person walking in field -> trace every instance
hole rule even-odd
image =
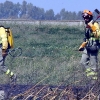
[[[1,71],[2,71],[11,78],[10,79],[10,80],[12,84],[15,84],[16,82],[16,74],[14,74],[11,70],[6,67],[8,66],[5,66],[5,63],[6,57],[8,53],[8,41],[7,36],[8,28],[7,30],[4,26],[0,26],[0,67]]]
[[[98,60],[98,55],[100,44],[100,30],[99,23],[93,20],[93,14],[92,12],[88,10],[84,10],[82,13],[82,18],[84,19],[85,23],[85,37],[83,42],[80,46],[79,49],[79,51],[83,51],[82,57],[80,62],[85,69],[86,75],[88,77],[95,81],[95,79],[96,81],[98,77],[97,76]],[[90,65],[87,64],[91,63],[90,64]]]

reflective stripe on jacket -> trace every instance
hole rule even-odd
[[[96,30],[94,31],[92,31],[91,27],[90,29],[89,33],[90,31],[89,35],[90,35],[88,39],[87,40],[87,46],[90,47],[93,45],[93,46],[97,46],[100,45],[99,42],[100,44],[100,25],[96,22],[95,21],[93,25],[95,26]]]
[[[100,38],[100,27],[99,23],[95,22],[94,23],[93,25],[97,28],[96,29],[94,32],[92,32],[95,38]]]

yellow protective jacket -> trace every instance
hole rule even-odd
[[[88,39],[87,38],[86,36],[86,41],[85,41],[80,45],[79,50],[79,51],[83,50],[84,46],[85,48],[86,46],[89,42],[89,41],[94,40],[92,41],[98,40],[99,42],[100,38],[100,26],[98,22],[95,22],[92,24],[93,23],[89,24],[90,25],[86,27],[89,28],[91,31],[89,35],[90,35]]]
[[[99,39],[100,37],[100,27],[99,23],[95,22],[94,23],[93,25],[90,25],[91,31],[92,29],[92,33],[94,37],[94,38]]]
[[[5,50],[8,48],[7,35],[7,34],[4,27],[0,27],[0,44],[2,44],[2,49],[6,49]]]

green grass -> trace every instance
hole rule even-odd
[[[6,63],[9,68],[13,71],[18,74],[18,83],[21,84],[36,84],[37,82],[41,82],[38,84],[50,84],[54,85],[58,84],[62,82],[66,85],[72,82],[74,84],[73,82],[75,81],[75,77],[72,77],[74,72],[75,71],[79,69],[78,67],[81,56],[81,53],[77,51],[81,43],[84,36],[84,32],[82,27],[78,27],[58,26],[52,26],[48,25],[40,26],[35,26],[23,24],[23,25],[14,24],[14,25],[5,23],[4,25],[6,26],[10,26],[13,32],[14,36],[14,44],[15,48],[17,47],[21,47],[23,51],[22,56],[21,56],[18,58],[12,58],[9,56],[7,57],[7,61]],[[0,77],[3,78],[3,77],[4,76]],[[80,78],[82,78],[81,75]]]

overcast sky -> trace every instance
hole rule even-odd
[[[100,0],[24,0],[28,3],[32,3],[34,7],[35,6],[40,7],[40,8],[44,8],[44,10],[54,9],[52,10],[56,13],[55,14],[60,12],[61,10],[61,9],[65,8],[66,11],[73,11],[71,12],[76,11],[74,12],[83,11],[85,9],[87,9],[93,11],[95,10],[93,9],[97,9],[96,8],[100,10]],[[6,1],[12,1],[14,3],[20,2],[18,3],[22,4],[23,0],[0,0],[0,3],[4,3]]]

